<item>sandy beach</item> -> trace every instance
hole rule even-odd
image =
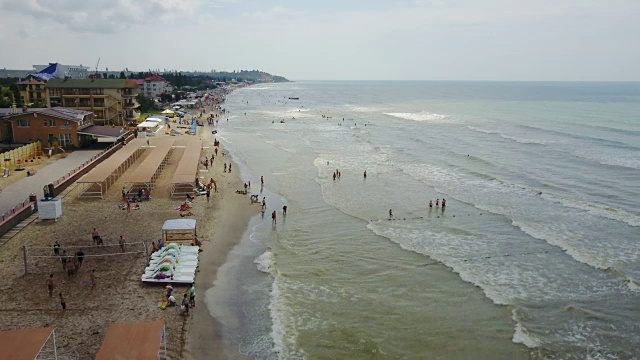
[[[206,290],[213,285],[218,267],[224,263],[227,254],[240,239],[251,216],[259,211],[258,205],[250,205],[249,196],[236,194],[236,190],[244,188],[237,172],[223,172],[223,163],[231,162],[230,156],[218,156],[206,172],[200,172],[203,181],[212,177],[217,181],[218,192],[213,194],[209,203],[203,195],[194,200],[191,211],[198,224],[198,233],[203,246],[196,278],[197,306],[189,317],[182,316],[178,308],[159,309],[165,286],[144,284],[139,279],[147,263],[142,242],[152,243],[160,238],[162,225],[165,220],[179,217],[176,208],[183,200],[169,198],[170,182],[183,148],[177,147],[173,151],[168,165],[162,172],[151,195],[153,200],[141,203],[141,209],[128,212],[117,207],[121,202],[120,190],[127,179],[144,160],[149,150],[110,188],[104,200],[92,199],[79,199],[80,186],[72,186],[63,197],[63,216],[57,221],[35,221],[0,248],[0,276],[3,280],[0,290],[0,301],[4,304],[0,312],[0,330],[52,326],[56,329],[59,353],[74,359],[92,359],[99,349],[109,324],[161,319],[165,321],[167,332],[167,347],[169,358],[219,358],[215,354],[224,348],[218,341],[220,329],[210,316],[202,299]],[[60,261],[54,257],[29,259],[29,274],[24,274],[22,247],[27,245],[31,256],[54,256],[52,245],[56,240],[72,255],[80,246],[87,256],[78,274],[70,278],[64,273]],[[90,257],[97,254],[118,253],[119,246],[100,248],[92,247],[91,230],[97,228],[106,245],[117,244],[118,236],[123,235],[127,241],[126,254],[103,257]],[[198,127],[198,136],[205,140],[202,155],[210,157],[214,150],[210,126]],[[54,274],[55,288],[51,298],[46,285],[49,274]],[[92,289],[88,273],[94,268],[98,284]],[[185,286],[173,286],[179,299],[189,288]],[[66,301],[66,310],[62,310],[57,295],[61,291]],[[176,146],[184,145],[190,136],[177,136]]]

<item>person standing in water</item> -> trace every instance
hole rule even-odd
[[[287,206],[285,206],[287,205],[283,206],[282,211],[283,209],[283,216],[286,216],[287,210]]]
[[[390,220],[393,216],[392,209],[389,209],[389,218]]]
[[[431,199],[429,202],[429,208],[432,208],[433,207],[433,203]]]
[[[367,172],[365,169],[364,174],[364,179],[368,178],[367,177]]]
[[[277,223],[276,218],[277,214],[276,216],[276,212],[275,209],[272,213],[272,224],[276,225],[275,224]]]
[[[442,203],[442,208],[444,209],[446,205],[446,199],[443,198]]]
[[[437,208],[438,206],[439,208],[439,199],[437,199],[435,204]]]

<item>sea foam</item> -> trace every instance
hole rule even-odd
[[[433,113],[422,111],[423,112],[409,113],[385,113],[383,114],[398,118],[415,121],[422,122],[445,123],[455,123],[456,121],[447,115]]]

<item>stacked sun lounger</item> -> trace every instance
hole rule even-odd
[[[193,283],[195,278],[195,274],[198,264],[199,246],[186,246],[170,243],[170,244],[155,252],[151,256],[149,264],[141,278],[142,282],[177,283]]]

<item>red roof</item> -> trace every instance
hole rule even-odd
[[[158,352],[164,336],[164,322],[161,320],[141,323],[117,324],[113,324],[109,326],[105,338],[99,351],[96,356],[95,360],[105,360],[154,359],[158,359]]]
[[[47,341],[53,330],[52,328],[40,328],[38,329],[24,329],[0,331],[0,344],[2,344],[2,349],[0,352],[0,360],[31,360],[36,358]]]
[[[152,74],[150,75],[144,79],[144,81],[153,82],[157,82],[166,81],[165,79],[155,74]]]

